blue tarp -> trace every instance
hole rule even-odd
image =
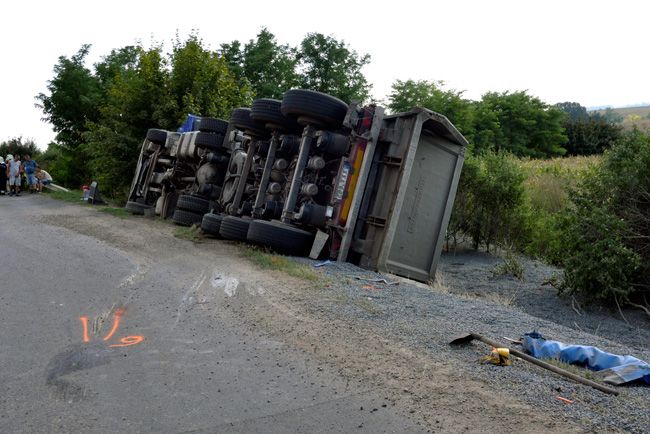
[[[569,345],[556,341],[548,340],[535,331],[524,335],[523,342],[524,349],[534,357],[542,359],[557,359],[566,363],[581,365],[595,371],[600,371],[604,376],[603,381],[617,385],[623,384],[637,380],[650,384],[650,364],[644,361],[629,355],[622,356],[605,352],[596,347],[579,345]]]
[[[198,125],[198,121],[200,121],[201,117],[192,114],[188,114],[188,117],[181,126],[178,130],[178,132],[183,133],[194,131],[195,131],[195,126]]]

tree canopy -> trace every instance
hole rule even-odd
[[[280,45],[273,34],[264,27],[253,41],[252,39],[242,47],[240,41],[234,41],[228,44],[221,44],[221,53],[228,62],[232,72],[239,81],[248,84],[256,98],[270,98],[281,99],[283,93],[287,90],[298,86],[299,80],[297,69],[296,49],[286,45]]]
[[[285,91],[297,87],[312,89],[333,95],[348,103],[353,100],[362,101],[369,99],[371,86],[361,70],[370,62],[370,56],[366,54],[359,54],[343,41],[320,33],[308,33],[297,47],[279,44],[273,34],[266,28],[262,28],[256,39],[252,39],[243,46],[239,40],[220,45],[220,53],[226,60],[239,82],[249,85],[255,98],[273,98],[280,99]]]
[[[597,113],[593,113],[590,115],[585,107],[576,102],[565,102],[554,105],[565,113],[563,124],[568,140],[564,146],[568,155],[585,155],[600,154],[622,138],[622,126],[610,121]]]
[[[33,159],[37,159],[42,154],[37,145],[32,139],[25,139],[22,137],[15,137],[10,139],[0,142],[0,156],[4,157],[8,154],[18,154],[22,156],[28,153]]]
[[[464,98],[462,91],[444,89],[445,85],[443,81],[409,80],[403,81],[397,80],[393,83],[388,106],[394,113],[407,111],[416,106],[423,107],[445,115],[464,135],[471,135],[473,128],[473,107],[471,101]]]
[[[557,109],[549,106],[538,98],[528,95],[526,91],[508,92],[487,92],[477,104],[477,108],[475,112],[475,130],[473,140],[475,149],[492,149],[497,151],[504,150],[520,156],[525,156],[537,158],[564,155],[567,151],[561,146],[568,141],[562,126],[563,112]]]
[[[363,67],[370,62],[369,54],[361,55],[354,50],[350,49],[344,41],[339,41],[332,37],[317,33],[309,33],[300,44],[300,50],[297,55],[301,72],[301,78],[300,82],[302,87],[315,90],[336,96],[346,102],[354,100],[364,101],[369,98],[371,86],[361,71]]]

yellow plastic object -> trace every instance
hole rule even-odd
[[[490,354],[482,358],[482,361],[493,364],[503,366],[509,366],[513,363],[510,358],[510,352],[508,348],[493,348]]]

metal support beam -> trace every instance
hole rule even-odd
[[[298,159],[294,170],[288,197],[283,209],[281,221],[285,223],[291,223],[295,212],[295,209],[302,182],[303,173],[308,160],[311,149],[312,142],[315,134],[315,128],[310,125],[306,125],[303,131]]]
[[[252,214],[254,218],[261,218],[266,197],[266,193],[273,164],[274,164],[276,152],[279,142],[279,132],[274,131],[270,140],[269,147],[262,176],[254,205]]]

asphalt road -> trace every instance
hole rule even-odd
[[[169,238],[152,247],[140,229],[128,231],[129,221],[106,216],[125,232],[120,242],[110,243],[101,238],[65,227],[70,219],[80,220],[97,211],[25,194],[19,198],[0,196],[0,410],[0,432],[99,432],[103,433],[132,432],[417,432],[422,428],[387,403],[370,385],[351,382],[332,369],[319,365],[305,352],[244,325],[228,309],[229,298],[237,291],[248,293],[253,309],[256,299],[249,294],[264,288],[242,288],[237,277],[245,277],[251,265],[237,265],[226,251],[216,251],[213,258],[193,258],[190,243]],[[174,252],[174,243],[184,243],[183,251]],[[148,252],[140,256],[137,246]]]

